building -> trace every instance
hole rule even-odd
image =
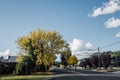
[[[17,62],[16,63],[17,56],[9,56],[8,59],[4,59],[3,57],[0,57],[0,74],[12,73],[13,71],[14,69],[15,71],[15,67]]]

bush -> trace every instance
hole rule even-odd
[[[31,68],[33,67],[31,62],[32,62],[29,56],[24,56],[21,62],[19,62],[16,66],[16,74],[20,75],[31,74],[32,69]]]

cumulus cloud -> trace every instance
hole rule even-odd
[[[4,52],[0,52],[0,57],[3,57],[4,59],[8,59],[8,58],[10,54],[10,50],[9,49]]]
[[[116,35],[116,37],[120,37],[120,30]]]
[[[78,60],[79,59],[86,57],[87,57],[95,52],[94,49],[93,43],[92,45],[90,42],[84,42],[83,40],[77,39],[73,39],[73,41],[68,44],[70,44],[70,48],[72,52],[72,54],[77,56]]]
[[[93,10],[92,14],[88,14],[88,16],[95,17],[100,15],[109,14],[116,13],[114,12],[120,11],[120,0],[109,0],[109,2],[107,2],[103,3],[101,7],[95,8]]]
[[[120,26],[120,19],[116,19],[113,17],[109,19],[105,22],[104,26],[105,24],[106,28],[116,28]]]

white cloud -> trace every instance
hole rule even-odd
[[[96,51],[91,51],[85,50],[87,51],[79,51],[74,54],[78,59],[80,59],[88,57],[97,51],[95,50]]]
[[[90,55],[95,52],[94,49],[93,44],[92,44],[89,42],[84,42],[83,40],[77,39],[73,39],[73,41],[68,44],[70,44],[70,48],[72,52],[72,54],[78,57],[78,59],[85,58],[83,57],[88,57]],[[92,50],[94,51],[89,51]]]
[[[120,19],[116,19],[113,17],[109,19],[105,22],[104,26],[105,24],[106,28],[116,28],[120,26]]]
[[[95,17],[100,15],[109,14],[116,13],[114,12],[120,11],[120,0],[109,0],[109,2],[107,2],[103,3],[101,7],[95,8],[93,9],[93,13],[92,14],[88,14],[88,16]]]
[[[86,43],[86,48],[89,49],[93,48],[93,45],[89,42]]]
[[[120,37],[120,30],[116,35],[116,37]]]
[[[83,50],[85,46],[83,41],[82,40],[74,39],[72,43],[70,43],[70,47],[73,52],[80,51],[78,50]]]
[[[4,52],[0,52],[0,57],[3,57],[4,59],[8,59],[8,58],[10,54],[10,50],[9,49]]]

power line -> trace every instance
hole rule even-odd
[[[108,45],[101,47],[99,48],[101,49],[109,47],[117,44],[120,43],[120,41],[119,41],[112,43]]]
[[[101,62],[100,57],[100,49],[106,48],[120,43],[120,41],[119,41],[112,43],[105,46],[99,48],[98,46],[98,65],[99,69],[101,69],[100,62]]]

